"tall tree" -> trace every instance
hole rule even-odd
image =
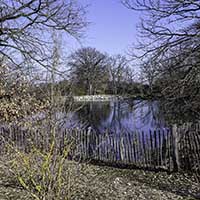
[[[107,87],[109,76],[108,70],[109,60],[107,55],[100,52],[94,48],[86,47],[88,48],[82,48],[71,54],[68,64],[70,68],[71,74],[71,79],[76,88],[82,88],[84,94],[92,95],[95,94],[100,93],[104,93]]]

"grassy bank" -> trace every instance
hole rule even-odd
[[[88,164],[80,164],[70,161],[66,161],[65,165],[66,165],[65,175],[66,179],[66,190],[68,190],[68,199],[87,200],[113,200],[122,199],[126,200],[131,199],[141,200],[145,199],[149,200],[168,199],[200,199],[200,188],[192,175],[182,174],[172,174],[170,175],[165,172],[158,173],[139,170],[119,169],[110,167],[90,165]],[[31,197],[9,172],[5,173],[4,166],[1,161],[0,172],[0,199],[3,200],[23,200],[31,199]]]

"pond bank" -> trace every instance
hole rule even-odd
[[[70,199],[76,200],[133,200],[131,199],[140,200],[153,200],[184,199],[188,200],[200,198],[200,187],[195,181],[194,176],[185,174],[184,175],[176,173],[170,175],[165,172],[158,173],[140,170],[118,169],[110,167],[105,167],[97,166],[86,164],[78,164],[74,162],[65,161],[68,169],[70,165],[71,173],[71,179],[72,177],[74,182],[70,191]],[[31,199],[29,195],[20,187],[18,185],[11,177],[7,177],[3,170],[0,170],[0,199],[3,200],[10,199],[14,200]]]

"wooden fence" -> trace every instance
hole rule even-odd
[[[190,125],[178,127],[175,126],[171,129],[160,129],[137,132],[131,132],[123,131],[119,134],[116,134],[109,131],[99,134],[96,133],[90,129],[81,130],[75,129],[71,130],[67,129],[57,129],[56,142],[59,152],[61,152],[66,144],[65,140],[74,144],[69,156],[77,160],[88,161],[116,165],[124,165],[142,168],[157,169],[162,169],[170,171],[179,170],[193,170],[195,171],[200,170],[200,126],[198,124],[193,126]],[[44,131],[22,129],[12,126],[14,127],[1,127],[0,130],[1,139],[0,148],[1,153],[6,152],[6,144],[11,141],[16,147],[21,149],[26,152],[29,152],[33,145],[43,149],[47,149],[51,139],[48,133],[44,135]]]

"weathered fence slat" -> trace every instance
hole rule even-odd
[[[64,148],[70,141],[73,143],[71,151],[72,158],[78,158],[82,160],[89,159],[100,161],[104,161],[112,163],[117,163],[129,165],[133,164],[139,167],[146,167],[154,169],[161,168],[169,169],[170,171],[174,170],[185,169],[189,170],[194,169],[200,170],[200,135],[199,124],[194,125],[196,126],[187,125],[179,127],[174,126],[172,129],[160,129],[150,130],[146,132],[144,131],[136,131],[132,132],[128,131],[120,131],[119,134],[115,134],[107,130],[103,133],[99,134],[90,129],[81,130],[77,129],[67,130],[69,129],[55,129],[60,134],[56,134],[56,144],[59,149],[58,152],[62,153]],[[27,153],[30,152],[31,148],[35,145],[36,148],[40,148],[44,150],[48,150],[52,137],[49,135],[43,135],[40,130],[30,130],[14,126],[7,127],[1,127],[0,130],[1,137],[0,144],[0,149],[1,153],[6,152],[6,143],[14,144],[13,148],[17,148]],[[71,140],[66,142],[66,140]]]
[[[153,164],[154,167],[154,159],[153,152],[154,154],[153,142],[152,131],[151,130],[149,131],[150,137],[150,151],[151,157],[150,164],[151,168]]]

